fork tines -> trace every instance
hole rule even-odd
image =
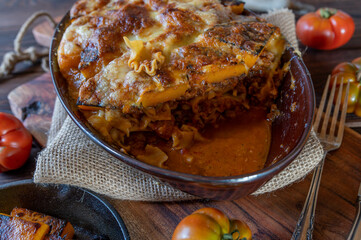
[[[313,126],[315,131],[318,133],[318,138],[325,138],[326,136],[329,123],[330,114],[331,114],[333,100],[335,96],[337,82],[337,78],[333,81],[331,92],[329,95],[327,103],[326,111],[323,115],[323,112],[329,90],[329,86],[331,77],[329,75],[326,83],[318,110],[316,116]],[[343,88],[343,79],[342,77],[339,87],[336,101],[334,105],[331,126],[329,127],[329,131],[328,138],[332,138],[330,140],[336,136],[334,136],[335,130],[340,108]],[[340,124],[338,128],[337,136],[336,140],[337,142],[342,140],[345,120],[347,109],[347,102],[350,82],[348,81],[346,88],[346,91],[344,96],[341,115],[340,120]],[[319,126],[322,116],[324,117],[322,126],[319,132]]]

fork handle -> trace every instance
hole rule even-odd
[[[312,235],[314,222],[315,212],[317,202],[318,192],[321,180],[322,171],[323,171],[324,160],[327,153],[325,150],[323,158],[319,165],[315,169],[308,194],[303,208],[295,229],[292,236],[291,240],[306,240],[304,239],[310,240],[312,239]]]
[[[354,221],[353,228],[352,226],[351,232],[350,232],[348,237],[347,240],[357,240],[361,239],[361,198],[359,195],[358,200],[358,209],[356,217]]]

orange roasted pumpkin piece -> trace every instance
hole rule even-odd
[[[77,105],[79,109],[86,111],[95,111],[102,110],[105,108],[103,107],[97,106],[81,105]]]
[[[47,215],[30,210],[23,208],[14,208],[11,213],[11,216],[19,217],[26,220],[39,222],[42,223],[49,225],[50,229],[49,233],[44,239],[44,240],[59,239],[65,240],[72,239],[74,235],[74,229],[70,222]]]
[[[17,217],[11,216],[4,214],[0,214],[0,239],[13,240],[17,239],[26,240],[44,240],[50,229],[48,225],[44,223],[39,222],[31,221]]]

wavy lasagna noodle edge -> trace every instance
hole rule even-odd
[[[70,95],[77,100],[78,106],[90,124],[109,142],[121,148],[123,152],[135,154],[140,160],[162,167],[168,156],[158,148],[148,143],[141,146],[134,143],[141,133],[148,134],[153,133],[158,137],[172,142],[173,149],[185,149],[195,141],[206,141],[198,132],[208,124],[215,124],[221,119],[241,113],[252,107],[270,107],[278,94],[277,90],[284,73],[281,63],[281,59],[286,43],[279,28],[256,17],[242,15],[243,4],[236,1],[218,1],[214,0],[192,1],[113,1],[109,0],[95,1],[78,0],[71,10],[71,24],[66,30],[58,50],[58,61],[61,72],[68,82]]]

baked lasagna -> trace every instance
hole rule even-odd
[[[235,0],[185,0],[179,1],[143,0],[78,0],[70,11],[71,21],[64,34],[58,49],[58,62],[61,73],[66,78],[71,96],[89,124],[102,135],[104,139],[124,152],[150,164],[165,167],[170,154],[160,146],[166,146],[174,151],[185,151],[196,142],[208,141],[202,134],[206,126],[216,126],[224,119],[237,117],[254,108],[261,108],[269,110],[278,94],[277,90],[284,73],[281,59],[286,43],[279,28],[255,16],[245,14],[242,2]],[[189,160],[192,156],[184,155]]]

